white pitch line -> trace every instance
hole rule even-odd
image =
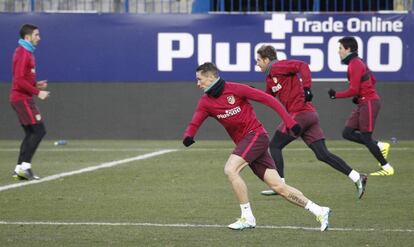
[[[3,191],[15,188],[23,187],[28,185],[41,183],[58,179],[69,176],[95,171],[100,169],[113,167],[119,165],[131,162],[145,159],[164,154],[177,151],[176,149],[165,149],[167,150],[162,150],[133,157],[115,161],[103,163],[96,166],[87,167],[82,169],[69,172],[62,173],[41,178],[40,180],[34,180],[2,186],[0,188],[0,192]]]
[[[131,226],[154,227],[162,227],[185,228],[227,228],[227,226],[225,225],[193,224],[181,223],[170,224],[152,223],[145,223],[123,222],[61,222],[39,221],[0,221],[0,225],[52,225],[73,226],[77,226],[81,225],[86,226]],[[330,226],[329,231],[356,232],[393,232],[414,233],[414,229],[387,229],[365,228],[331,228]],[[263,229],[276,229],[297,230],[320,231],[319,227],[288,226],[264,225],[262,226],[256,226],[256,228]]]

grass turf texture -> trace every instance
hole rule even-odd
[[[412,185],[414,170],[412,163],[414,159],[414,142],[404,141],[392,145],[388,159],[397,171],[392,177],[369,177],[367,191],[362,200],[357,200],[354,184],[346,177],[325,164],[317,161],[312,152],[300,141],[292,143],[284,152],[287,183],[299,189],[308,197],[317,203],[331,207],[333,211],[330,222],[333,230],[323,233],[316,230],[289,229],[285,226],[320,228],[318,224],[310,213],[287,202],[280,197],[263,197],[259,192],[267,187],[247,168],[241,173],[248,185],[250,200],[259,228],[241,232],[228,230],[224,227],[239,217],[239,207],[223,171],[224,164],[233,148],[233,143],[224,141],[199,141],[189,148],[183,148],[180,141],[79,141],[69,140],[67,145],[54,147],[51,140],[42,143],[33,161],[33,168],[41,177],[98,165],[105,162],[128,158],[164,149],[177,149],[178,151],[113,167],[4,191],[0,191],[0,221],[9,223],[0,223],[0,246],[236,246],[411,246],[414,239],[414,195]],[[377,163],[364,147],[344,141],[327,141],[328,147],[352,166],[356,170],[369,173],[378,169]],[[0,144],[0,187],[17,182],[12,180],[11,173],[15,165],[19,142],[2,140]],[[26,224],[31,222],[96,223],[123,223],[126,225],[76,225]],[[259,227],[263,226],[277,227],[273,229]],[[185,224],[200,225],[184,227]],[[141,223],[152,223],[148,227]]]

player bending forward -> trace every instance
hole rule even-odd
[[[247,186],[239,173],[249,164],[253,172],[271,188],[291,203],[306,209],[316,216],[321,225],[319,230],[326,231],[329,225],[330,208],[320,206],[308,199],[298,190],[282,182],[276,170],[275,164],[268,151],[269,139],[267,132],[257,118],[252,106],[248,100],[253,100],[271,107],[283,120],[287,127],[297,134],[300,132],[300,127],[289,115],[280,103],[271,96],[261,91],[242,84],[224,81],[219,76],[217,67],[212,63],[204,63],[196,69],[197,86],[205,92],[199,101],[191,121],[185,131],[184,135],[183,144],[187,147],[193,144],[195,134],[206,118],[210,116],[216,119],[226,130],[236,145],[236,147],[225,164],[224,172],[228,178],[240,204],[241,216],[235,223],[228,225],[229,229],[240,230],[256,227],[256,221],[249,203]]]

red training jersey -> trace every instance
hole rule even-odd
[[[38,95],[39,91],[36,87],[36,78],[35,63],[35,59],[34,55],[23,47],[19,45],[14,52],[13,61],[13,77],[12,86],[9,98],[10,102],[32,98],[33,95]]]
[[[336,92],[336,98],[345,98],[349,97],[358,96],[361,102],[369,100],[378,99],[380,98],[376,91],[375,86],[376,81],[375,78],[364,63],[359,57],[356,57],[351,59],[348,65],[347,75],[349,83],[349,87],[346,91]]]
[[[281,104],[275,99],[269,95],[259,90],[246,85],[233,82],[225,82],[225,85],[221,95],[217,98],[204,94],[199,101],[191,121],[186,129],[184,133],[184,137],[189,136],[194,137],[199,128],[208,116],[215,118],[218,122],[224,126],[229,135],[236,144],[242,140],[250,131],[256,131],[260,133],[265,133],[266,131],[261,123],[257,118],[252,106],[248,100],[253,100],[264,104],[276,111],[285,123],[288,128],[290,128],[297,123],[289,115]]]
[[[310,70],[308,64],[299,60],[282,60],[272,64],[269,74],[265,77],[266,85],[266,91],[267,93],[279,98],[280,102],[284,105],[289,113],[306,112],[312,112],[316,111],[312,103],[310,102],[305,102],[304,93],[304,87],[311,88],[312,83]],[[298,72],[301,76],[302,82],[298,76]]]

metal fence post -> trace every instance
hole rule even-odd
[[[125,0],[124,4],[125,4],[124,10],[125,8],[125,13],[129,13],[129,0]]]
[[[35,7],[36,3],[35,0],[30,0],[31,12],[35,12]]]
[[[220,11],[224,12],[225,10],[225,4],[224,0],[220,0],[220,8],[219,6],[220,10]]]
[[[314,0],[313,5],[313,11],[320,11],[320,0]]]

